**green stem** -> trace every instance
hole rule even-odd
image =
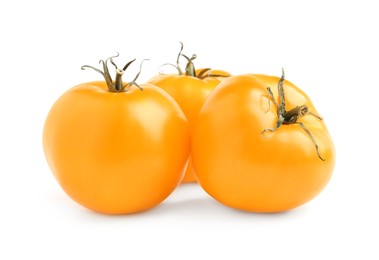
[[[140,68],[140,70],[137,75],[132,82],[130,82],[125,85],[123,85],[122,76],[127,68],[135,61],[135,59],[128,62],[123,68],[124,69],[119,69],[115,63],[113,62],[113,58],[118,57],[118,54],[117,56],[113,56],[109,58],[104,61],[100,59],[100,62],[103,66],[103,71],[92,66],[86,65],[82,66],[81,69],[83,70],[88,68],[92,69],[101,74],[104,78],[108,88],[109,92],[118,93],[127,91],[130,86],[134,85],[141,89],[142,91],[142,89],[136,82],[137,79],[141,72],[141,70],[142,64],[144,60],[142,62]],[[108,65],[108,61],[110,61],[112,65],[116,68],[116,74],[115,81],[113,81],[111,76],[110,75]]]
[[[186,71],[185,75],[189,76],[196,77],[196,72],[195,67],[193,63],[193,60],[197,58],[196,54],[193,54],[191,58],[188,58],[186,55],[182,54],[183,57],[187,59],[187,63],[185,69],[185,73]]]
[[[116,78],[114,84],[114,86],[117,92],[121,92],[120,91],[123,87],[122,76],[124,72],[124,71],[120,69],[116,69]]]
[[[277,108],[277,115],[278,117],[275,128],[267,128],[262,131],[261,134],[268,132],[273,132],[280,128],[283,125],[299,125],[306,133],[310,138],[314,145],[318,156],[320,160],[325,161],[325,159],[321,156],[318,145],[315,138],[309,130],[303,123],[297,120],[303,117],[309,115],[313,116],[320,120],[323,120],[321,116],[317,115],[309,110],[309,107],[306,105],[297,106],[287,111],[286,106],[284,90],[283,84],[285,77],[284,71],[282,68],[282,76],[278,83],[278,90],[279,102],[275,99],[270,87],[267,88],[269,95],[269,103],[271,99]]]
[[[177,65],[175,65],[171,63],[166,63],[162,65],[161,66],[161,67],[169,65],[175,67],[177,70],[179,75],[183,75],[195,77],[202,79],[209,77],[230,77],[223,75],[213,74],[211,69],[210,68],[202,69],[197,76],[195,66],[193,62],[196,58],[196,54],[193,54],[190,58],[184,54],[182,54],[183,48],[183,44],[184,43],[180,42],[181,47],[177,57],[176,64]],[[187,63],[185,69],[185,74],[181,68],[179,63],[180,57],[184,57],[187,61]]]

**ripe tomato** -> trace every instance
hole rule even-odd
[[[122,70],[117,69],[117,82],[113,83],[108,73],[96,70],[106,76],[106,82],[92,82],[81,84],[69,90],[58,99],[49,112],[44,126],[43,139],[44,151],[51,170],[66,193],[73,199],[80,204],[95,211],[108,214],[122,214],[138,212],[151,208],[165,199],[181,181],[188,160],[190,139],[187,119],[180,108],[170,96],[159,88],[148,84],[139,86],[134,81],[124,85],[121,80]],[[105,61],[104,70],[108,71]]]
[[[195,70],[192,60],[197,56],[193,55],[190,59],[185,56],[188,61],[186,68],[186,72],[184,75],[178,64],[176,67],[180,74],[161,74],[151,78],[148,82],[161,88],[171,95],[177,102],[182,109],[189,122],[190,131],[192,132],[197,116],[204,102],[209,94],[225,77],[229,77],[231,75],[225,71],[219,70],[201,69]],[[184,182],[196,182],[195,176],[193,170],[192,163],[192,159],[190,158],[183,181]],[[179,59],[181,55],[182,48],[177,58]]]
[[[315,197],[327,184],[331,176],[335,162],[335,150],[330,136],[324,123],[321,118],[317,117],[317,111],[306,94],[289,81],[284,81],[284,73],[282,80],[277,77],[261,75],[244,75],[232,77],[223,81],[209,96],[199,114],[196,126],[192,132],[192,153],[193,163],[199,184],[213,197],[221,203],[238,209],[255,212],[277,212],[291,209],[303,204]],[[279,114],[278,106],[282,103],[277,90],[281,84],[285,94],[282,98],[285,102],[285,120],[278,124]],[[295,110],[299,113],[294,117]]]

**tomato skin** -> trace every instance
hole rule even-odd
[[[231,75],[225,71],[217,70],[212,72],[225,77],[208,77],[201,79],[195,77],[183,75],[167,74],[158,75],[149,80],[148,83],[153,84],[161,88],[173,97],[182,109],[189,122],[190,131],[192,132],[199,112],[208,95],[224,78]],[[196,182],[194,171],[192,165],[192,159],[190,158],[183,181],[184,183],[191,182]],[[204,69],[198,69],[197,72],[201,71]]]
[[[314,144],[304,130],[298,125],[283,125],[274,132],[261,134],[264,129],[274,127],[277,120],[277,111],[273,102],[269,105],[267,87],[270,86],[277,101],[277,85],[280,78],[269,76],[252,74],[231,77],[225,80],[214,89],[200,111],[196,126],[192,134],[192,147],[193,163],[199,184],[214,198],[221,203],[234,208],[254,212],[278,212],[288,210],[300,206],[315,197],[326,185],[331,177],[335,162],[335,151],[332,140],[323,121],[319,120],[312,116],[304,116],[299,121],[303,122],[311,132],[318,143],[320,152],[325,159],[323,162],[317,155]],[[287,80],[283,82],[288,110],[298,105],[307,104],[312,111],[317,114],[316,110],[306,94]]]
[[[58,182],[69,196],[81,205],[98,212],[109,214],[123,214],[139,212],[154,207],[166,198],[180,182],[183,176],[189,153],[189,135],[188,122],[180,108],[168,94],[153,85],[142,85],[143,91],[132,86],[127,92],[115,93],[108,92],[105,82],[91,82],[76,86],[65,93],[58,99],[49,112],[45,123],[43,135],[43,142],[45,154],[50,167]]]

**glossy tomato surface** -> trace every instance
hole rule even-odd
[[[181,109],[169,95],[157,87],[150,85],[142,85],[143,91],[133,86],[125,92],[113,93],[108,91],[105,82],[91,82],[79,85],[69,90],[58,99],[51,109],[45,123],[43,138],[44,151],[49,165],[57,180],[68,195],[81,205],[98,212],[110,214],[122,214],[138,212],[154,207],[166,198],[182,180],[189,155],[189,134],[188,123]]]
[[[278,118],[276,106],[271,102],[266,88],[270,86],[277,101],[278,99],[277,85],[279,81],[278,77],[259,75],[242,75],[232,77],[223,81],[217,88],[212,91],[199,114],[196,125],[192,133],[192,149],[193,163],[199,184],[214,198],[225,205],[238,209],[255,212],[277,212],[291,209],[300,206],[315,197],[326,185],[331,177],[335,162],[335,151],[332,140],[323,121],[312,116],[308,115],[299,119],[310,131],[318,144],[320,153],[326,161],[322,161],[318,156],[314,144],[305,131],[298,124],[288,125],[283,125],[275,131],[262,134],[264,129],[275,127]],[[317,115],[316,109],[306,94],[286,79],[283,84],[286,100],[287,109],[306,104]]]
[[[193,76],[169,74],[158,75],[149,80],[148,82],[161,88],[173,97],[182,109],[189,122],[190,131],[192,131],[199,112],[208,95],[220,82],[230,75],[229,73],[220,70],[212,71],[221,77],[210,77],[198,78]],[[191,157],[184,177],[183,182],[194,182],[196,181],[193,170],[192,163]],[[196,72],[200,72],[204,69],[200,69]]]

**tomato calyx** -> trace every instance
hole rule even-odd
[[[176,65],[175,65],[171,63],[166,63],[161,66],[161,67],[166,66],[172,66],[177,69],[178,73],[178,75],[182,75],[195,77],[200,79],[204,79],[208,77],[227,77],[229,76],[218,74],[216,74],[212,73],[212,69],[210,68],[206,68],[197,73],[193,62],[197,57],[196,53],[189,57],[183,53],[182,55],[183,47],[184,46],[182,42],[180,42],[181,47],[179,52],[177,56]],[[184,73],[180,66],[179,61],[180,61],[180,57],[184,57],[187,61],[184,71]]]
[[[103,71],[94,67],[89,65],[85,65],[81,67],[82,71],[88,68],[92,69],[99,73],[103,76],[108,87],[109,92],[117,93],[120,92],[126,92],[133,85],[137,87],[143,92],[143,88],[137,84],[136,80],[137,80],[141,72],[143,62],[148,59],[146,59],[142,60],[139,71],[133,80],[123,85],[122,76],[126,70],[136,59],[134,59],[130,61],[121,69],[114,63],[113,58],[119,57],[119,53],[117,53],[117,55],[109,57],[105,61],[100,59],[99,63],[103,65]],[[109,72],[108,64],[108,60],[115,68],[116,72],[116,76],[114,82]]]
[[[278,83],[278,89],[279,99],[280,103],[277,102],[270,87],[266,88],[268,92],[269,96],[269,106],[270,104],[270,100],[273,102],[277,109],[277,113],[278,119],[274,128],[268,128],[264,129],[261,133],[262,135],[268,132],[273,132],[280,128],[283,125],[291,125],[296,124],[300,126],[307,134],[311,139],[315,147],[318,156],[320,160],[325,161],[325,160],[320,154],[318,145],[314,137],[307,127],[303,123],[298,121],[298,119],[304,116],[309,115],[313,116],[319,120],[323,120],[322,117],[310,111],[309,107],[305,105],[298,106],[288,111],[286,109],[285,97],[283,85],[285,78],[284,70],[282,68],[282,75]]]

